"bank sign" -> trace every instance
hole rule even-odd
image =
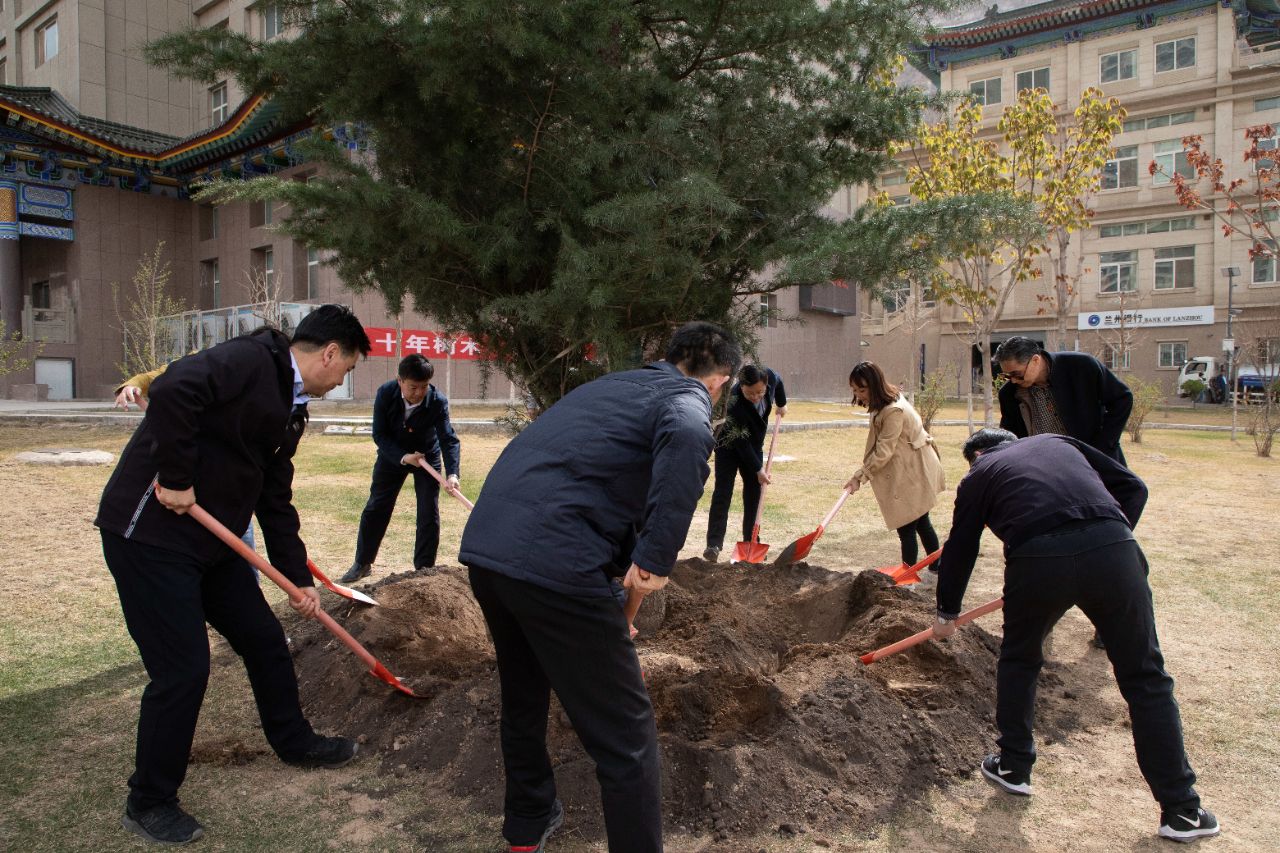
[[[1214,306],[1197,307],[1149,309],[1136,309],[1131,311],[1081,312],[1078,316],[1078,330],[1109,330],[1121,328],[1122,322],[1126,328],[1140,328],[1197,325],[1211,325],[1214,321]]]

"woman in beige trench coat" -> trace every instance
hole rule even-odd
[[[921,418],[897,387],[888,382],[881,368],[873,362],[864,361],[853,367],[849,381],[855,403],[866,407],[870,415],[870,426],[862,463],[845,486],[852,493],[869,481],[887,526],[900,535],[902,561],[910,566],[918,561],[917,536],[923,544],[927,555],[939,549],[939,541],[930,521],[929,512],[936,503],[938,494],[945,489],[944,472],[933,439],[924,429]],[[933,580],[922,573],[921,580]]]

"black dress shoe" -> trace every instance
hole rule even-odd
[[[370,575],[372,566],[371,564],[359,564],[358,562],[353,564],[339,580],[339,583],[348,584]]]
[[[342,737],[330,737],[317,735],[310,748],[304,752],[281,755],[281,760],[293,766],[307,768],[337,768],[345,765],[355,758],[358,751],[358,743],[353,739]]]

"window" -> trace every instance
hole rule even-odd
[[[1101,252],[1098,259],[1101,278],[1101,293],[1135,292],[1136,288],[1137,259],[1135,251]]]
[[[33,282],[31,299],[33,308],[38,309],[53,309],[51,285],[49,281]]]
[[[1180,140],[1170,140],[1156,143],[1154,150],[1154,160],[1160,170],[1152,175],[1153,185],[1158,186],[1170,184],[1172,175],[1176,174],[1189,179],[1195,176],[1194,170],[1189,164],[1186,152]]]
[[[1194,287],[1195,246],[1182,246],[1180,247],[1159,248],[1155,250],[1155,277],[1154,286],[1155,290],[1164,290]]]
[[[266,248],[263,252],[263,262],[262,266],[265,278],[268,285],[274,284],[274,252],[272,248]]]
[[[778,324],[777,312],[778,308],[777,298],[776,294],[761,294],[759,302],[759,315],[757,324],[761,327],[776,327]]]
[[[0,85],[7,84],[7,59],[3,57],[0,57]]]
[[[273,4],[266,4],[261,7],[260,12],[262,34],[263,40],[270,40],[281,34],[284,28],[281,11],[279,7]]]
[[[1127,349],[1122,351],[1121,348],[1110,344],[1104,345],[1101,359],[1107,368],[1113,371],[1130,368],[1130,353]]]
[[[319,291],[319,282],[320,262],[318,250],[310,248],[307,251],[307,299],[318,299]]]
[[[274,206],[274,202],[270,200],[252,203],[249,210],[250,216],[250,227],[261,227],[273,224]]]
[[[218,261],[214,259],[201,262],[201,284],[209,287],[211,298],[211,308],[221,308],[221,295],[220,278]]]
[[[1196,227],[1196,217],[1191,216],[1166,219],[1121,223],[1099,226],[1099,237],[1103,238],[1138,235],[1149,233],[1166,233],[1171,231],[1192,230]]]
[[[889,186],[905,184],[907,181],[907,174],[899,172],[885,175],[880,178],[880,186]]]
[[[223,123],[226,119],[228,114],[228,102],[227,83],[223,82],[209,89],[209,97],[211,121],[215,125]]]
[[[219,224],[220,216],[218,207],[213,205],[201,205],[198,212],[199,236],[201,240],[216,239],[219,235]]]
[[[1271,257],[1261,256],[1255,257],[1252,262],[1252,283],[1257,284],[1274,284],[1280,281],[1277,274],[1277,269],[1280,264],[1276,256],[1277,246],[1276,241],[1262,241],[1271,251]]]
[[[1158,367],[1164,369],[1180,369],[1187,359],[1186,351],[1187,347],[1186,342],[1159,342],[1158,347]]]
[[[996,77],[970,83],[969,90],[980,104],[985,105],[997,104],[1001,102],[1001,78]]]
[[[1275,109],[1280,109],[1280,96],[1271,97],[1255,100],[1255,111],[1261,111]]]
[[[1161,73],[1185,68],[1194,67],[1196,59],[1196,46],[1194,37],[1180,39],[1156,44],[1155,48],[1156,58],[1156,72]]]
[[[38,27],[35,32],[35,63],[37,67],[54,58],[59,53],[59,38],[57,17],[54,16]]]
[[[1038,88],[1048,90],[1050,83],[1050,67],[1044,67],[1031,70],[1018,72],[1016,76],[1016,90],[1020,92],[1026,89],[1034,89]]]
[[[1136,75],[1136,49],[1122,51],[1100,55],[1100,79],[1101,83],[1116,82],[1122,80],[1133,79]]]
[[[1259,169],[1274,169],[1276,166],[1276,159],[1273,155],[1272,157],[1260,157],[1252,162],[1252,170],[1255,174]],[[1277,141],[1280,137],[1275,136],[1268,138],[1262,138],[1258,140],[1258,146],[1259,152],[1267,151],[1274,152],[1277,150]]]
[[[1175,113],[1163,114],[1141,118],[1126,120],[1123,125],[1123,132],[1129,132],[1160,128],[1175,125],[1196,121],[1196,114],[1194,110],[1189,110]]]
[[[1101,182],[1101,189],[1106,190],[1137,186],[1137,145],[1115,148],[1113,158],[1109,159],[1104,167]]]

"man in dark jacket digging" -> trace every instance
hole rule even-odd
[[[307,421],[306,402],[335,388],[371,346],[359,320],[345,307],[325,304],[303,319],[291,341],[278,331],[265,328],[175,361],[151,387],[147,415],[130,441],[104,491],[95,524],[101,529],[104,557],[116,583],[126,624],[151,679],[141,699],[134,770],[123,820],[124,827],[153,842],[181,845],[202,837],[204,828],[179,806],[177,792],[184,779],[197,720],[210,672],[206,622],[222,634],[244,661],[267,740],[282,761],[302,767],[338,767],[353,759],[357,745],[350,738],[317,736],[301,711],[294,665],[281,627],[244,561],[186,513],[195,501],[230,530],[243,530],[256,514],[271,562],[306,594],[291,607],[310,619],[320,610],[292,501],[293,457]]]
[[[352,567],[340,578],[342,583],[351,583],[370,574],[405,479],[412,474],[417,502],[415,543],[413,561],[415,571],[435,567],[440,533],[439,482],[419,464],[424,461],[439,472],[442,460],[448,488],[456,489],[459,483],[460,443],[451,424],[448,399],[430,382],[434,375],[434,366],[420,354],[406,356],[399,364],[397,379],[384,383],[377,391],[373,412],[373,438],[377,448],[368,501],[361,515],[355,557]]]
[[[1036,759],[1033,732],[1035,689],[1043,661],[1043,639],[1069,608],[1078,606],[1102,635],[1120,691],[1127,702],[1139,768],[1161,808],[1160,836],[1186,842],[1219,832],[1215,816],[1201,806],[1185,751],[1179,711],[1157,640],[1146,558],[1132,534],[1148,498],[1145,484],[1127,468],[1087,444],[1065,436],[1047,435],[1019,439],[1003,429],[980,429],[965,443],[963,453],[972,466],[957,488],[952,528],[941,557],[934,636],[940,640],[952,635],[985,526],[1004,542],[1005,564],[1003,636],[997,670],[996,720],[1000,752],[981,761],[982,774],[1010,794],[1031,795],[1030,771]]]
[[[611,853],[657,853],[662,850],[660,769],[654,716],[624,614],[612,594],[610,577],[625,576],[624,585],[636,595],[663,588],[675,563],[709,471],[711,406],[737,367],[741,350],[723,329],[707,323],[689,323],[675,332],[664,360],[640,369],[608,375],[579,387],[549,408],[507,446],[488,476],[463,534],[460,555],[494,641],[502,692],[501,740],[506,773],[504,835],[513,850],[538,850],[563,819],[545,741],[550,691],[554,690],[597,769]]]

